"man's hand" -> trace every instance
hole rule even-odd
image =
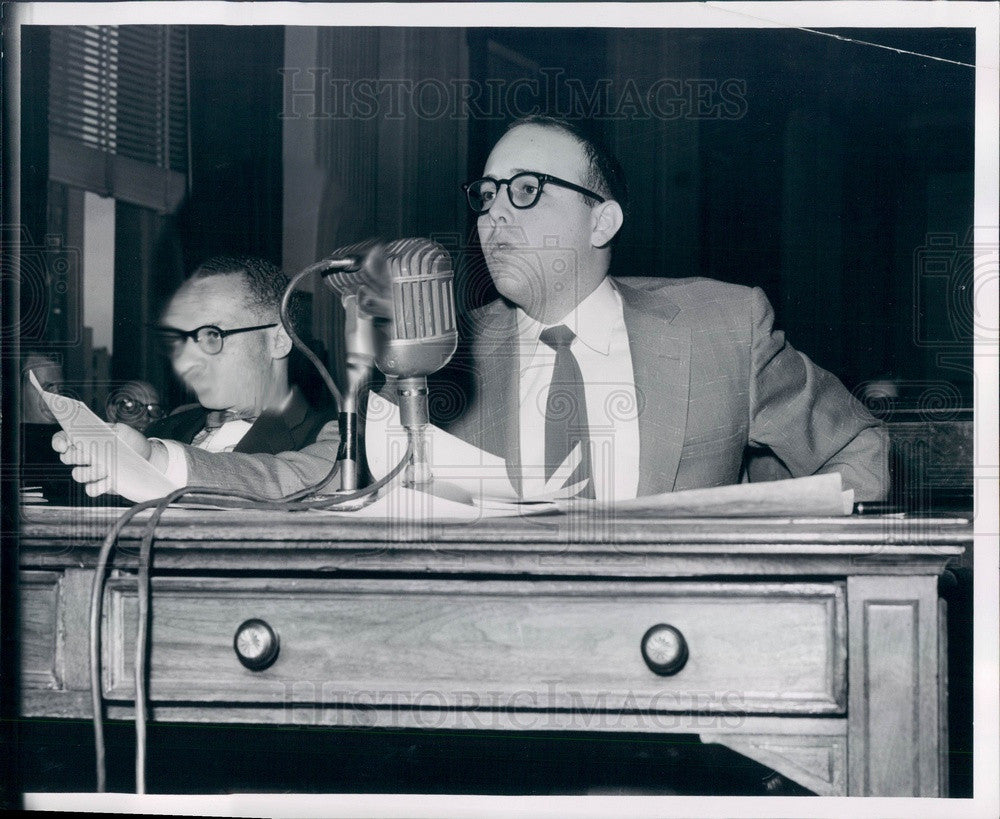
[[[109,454],[106,447],[71,441],[66,433],[61,430],[52,437],[52,448],[60,454],[60,459],[63,463],[74,466],[72,473],[73,480],[85,485],[85,491],[89,496],[94,497],[114,489],[113,477],[110,473],[113,459]],[[111,426],[119,440],[149,461],[153,452],[152,444],[146,437],[128,425],[119,423]]]

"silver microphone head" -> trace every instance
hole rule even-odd
[[[343,298],[356,295],[360,286],[374,283],[380,275],[378,269],[382,243],[374,239],[369,239],[335,250],[324,259],[331,266],[322,274],[324,283]]]
[[[359,306],[381,320],[375,323],[382,337],[376,353],[376,364],[384,374],[401,378],[421,377],[434,373],[446,364],[455,352],[458,339],[454,301],[454,276],[450,256],[440,244],[424,238],[411,238],[394,241],[381,248],[379,264],[371,266],[380,271],[378,283],[366,283],[359,291]]]
[[[414,463],[424,463],[421,429],[428,423],[427,386],[426,377],[442,368],[456,352],[458,338],[454,299],[454,275],[449,253],[439,244],[426,238],[409,238],[386,243],[370,240],[341,248],[326,258],[330,268],[323,275],[327,285],[339,294],[347,310],[356,307],[358,319],[371,317],[375,333],[375,364],[385,375],[394,378],[400,406],[401,420],[414,437]]]

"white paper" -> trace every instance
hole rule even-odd
[[[623,516],[642,518],[703,517],[825,517],[851,514],[853,507],[853,490],[842,490],[842,476],[836,472],[785,480],[687,490],[607,503],[580,500],[559,504],[560,508],[578,511],[610,509]]]
[[[324,510],[326,514],[404,523],[421,521],[426,522],[442,522],[471,523],[488,518],[536,515],[555,510],[554,503],[535,503],[529,504],[509,503],[486,507],[462,502],[430,493],[395,485],[371,503],[359,509],[352,511],[334,509]]]
[[[426,432],[427,455],[435,481],[448,484],[457,494],[465,493],[469,502],[485,507],[500,507],[504,504],[548,501],[576,496],[585,484],[563,485],[579,464],[581,456],[578,444],[547,482],[540,466],[537,470],[524,470],[522,477],[522,494],[518,494],[509,479],[505,460],[482,450],[429,423]],[[365,444],[369,469],[375,479],[379,479],[390,471],[405,454],[408,435],[401,423],[398,406],[374,392],[369,396],[365,430]]]
[[[74,445],[88,452],[91,465],[106,467],[111,480],[111,490],[131,501],[140,502],[163,497],[178,488],[139,454],[116,436],[113,429],[95,414],[82,402],[73,398],[45,391],[38,382],[33,372],[28,372],[31,382]]]

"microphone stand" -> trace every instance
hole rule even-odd
[[[453,272],[449,255],[438,243],[424,239],[403,239],[387,244],[370,240],[337,250],[322,263],[327,285],[340,294],[346,311],[347,357],[347,392],[343,397],[340,421],[342,446],[339,453],[343,489],[355,489],[357,478],[357,415],[358,393],[368,379],[373,363],[387,376],[395,379],[402,424],[406,430],[412,456],[404,477],[406,486],[427,485],[433,478],[428,456],[427,431],[429,420],[427,375],[440,369],[454,354],[457,342],[453,290]],[[378,342],[373,338],[378,321]]]
[[[396,379],[396,388],[399,399],[400,420],[407,432],[409,442],[412,446],[412,458],[404,474],[404,483],[409,486],[417,486],[429,483],[433,477],[426,444],[426,428],[429,422],[428,395],[427,379],[424,375],[415,377],[400,377]]]
[[[341,299],[345,310],[346,384],[339,416],[339,425],[341,441],[337,457],[341,464],[341,491],[352,491],[358,489],[358,452],[357,439],[358,407],[360,391],[370,380],[374,364],[374,339],[371,319],[359,313],[356,295],[346,295]]]

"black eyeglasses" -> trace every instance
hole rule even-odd
[[[223,330],[213,325],[204,325],[189,331],[185,331],[170,327],[156,327],[156,334],[163,353],[171,357],[178,356],[189,338],[193,339],[202,351],[210,355],[215,355],[222,351],[224,339],[231,335],[276,327],[276,322],[261,325]]]
[[[110,397],[107,403],[108,408],[114,410],[118,418],[135,418],[144,413],[154,420],[158,420],[164,417],[165,413],[161,405],[156,403],[143,404],[136,400],[126,396]]]
[[[532,172],[521,172],[508,179],[495,179],[491,177],[486,177],[461,185],[467,196],[468,204],[475,213],[481,214],[490,210],[502,185],[506,185],[510,202],[516,209],[528,209],[536,204],[546,184],[551,184],[577,192],[594,199],[599,203],[606,202],[605,198],[586,188],[548,174]]]

